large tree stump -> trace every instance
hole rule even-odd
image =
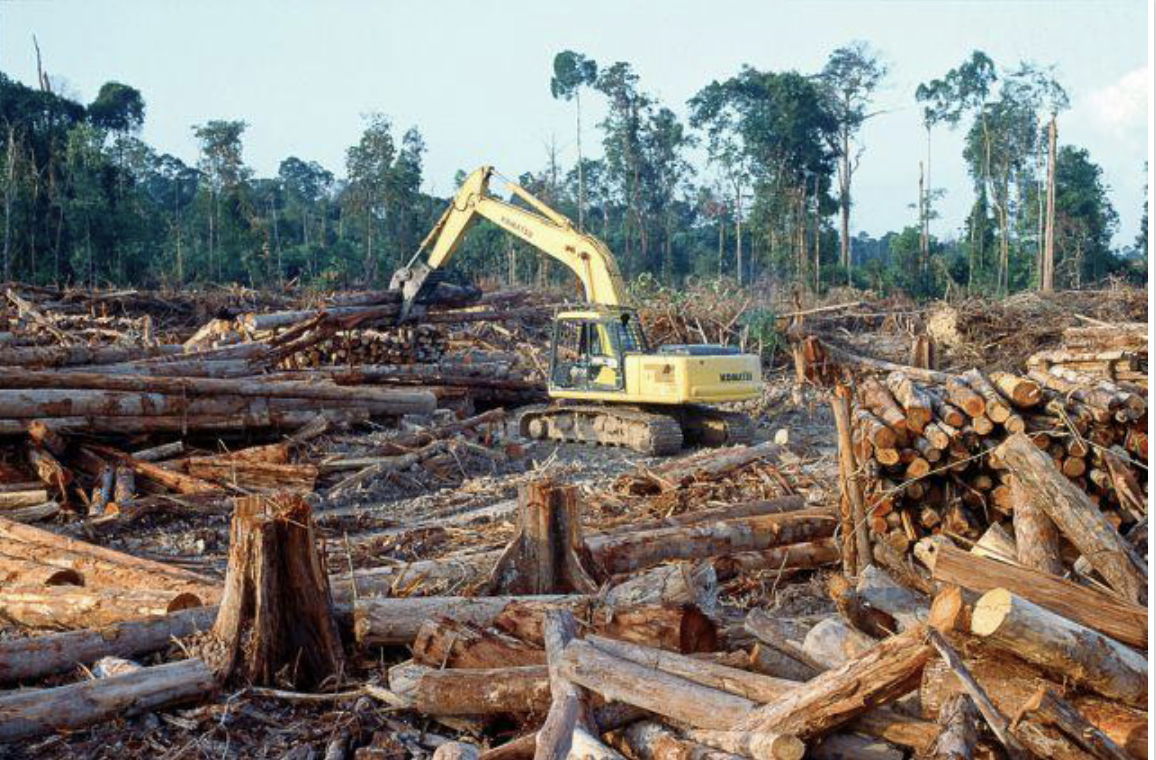
[[[219,681],[235,674],[254,683],[265,684],[286,681],[301,687],[312,687],[342,671],[344,659],[338,630],[332,612],[332,603],[323,555],[318,551],[310,506],[297,494],[285,493],[237,498],[230,531],[230,554],[224,594],[212,634],[224,647],[222,660],[215,668]]]
[[[576,486],[560,485],[549,479],[540,479],[520,487],[518,503],[519,531],[497,562],[486,586],[489,594],[594,593],[599,585],[587,569],[593,566],[583,539]]]

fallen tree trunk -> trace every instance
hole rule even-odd
[[[546,665],[507,667],[488,669],[455,669],[441,670],[410,663],[404,663],[389,669],[389,689],[402,698],[407,705],[420,712],[432,715],[488,715],[504,713],[527,713],[546,714],[551,700],[548,673]]]
[[[80,664],[91,663],[105,656],[132,657],[163,649],[174,640],[209,629],[216,614],[216,607],[199,607],[152,618],[122,622],[103,628],[81,630],[0,641],[0,682],[26,681],[69,670]]]
[[[5,586],[0,592],[0,617],[25,626],[34,628],[73,629],[107,625],[204,606],[204,601],[195,594],[187,591],[177,592],[142,589],[94,589],[75,586],[43,586],[23,587]]]
[[[214,691],[215,686],[210,669],[198,658],[144,668],[127,674],[46,689],[28,689],[0,696],[0,742],[15,742],[60,731],[77,729],[107,720],[129,717],[177,703],[204,698]]]
[[[986,593],[976,604],[971,616],[971,632],[990,644],[1021,657],[1048,671],[1073,680],[1106,696],[1137,706],[1145,705],[1147,700],[1147,660],[1137,652],[1101,634],[1016,596],[1005,589],[1000,588]]]
[[[1134,603],[1146,597],[1147,565],[1124,540],[1087,496],[1057,470],[1049,456],[1035,446],[1023,433],[1012,435],[996,450],[997,454],[1017,476],[1022,486],[1022,494],[1051,519],[1067,539],[1072,542],[1117,593],[1126,601]]]
[[[838,519],[829,511],[809,510],[780,514],[764,515],[721,522],[589,537],[587,543],[594,561],[607,572],[613,574],[631,572],[671,560],[687,560],[754,550],[764,550],[772,547],[824,538],[834,534]]]
[[[30,560],[18,559],[0,553],[0,587],[22,586],[27,587],[68,585],[79,586],[83,585],[83,578],[78,571],[68,568],[63,568]]]
[[[541,644],[543,640],[542,626],[544,613],[549,609],[562,608],[569,610],[579,621],[606,635],[686,652],[697,651],[712,651],[717,638],[716,626],[692,605],[639,605],[620,611],[602,603],[596,597],[577,595],[555,596],[501,597],[437,597],[364,599],[354,603],[354,630],[358,643],[363,646],[412,644],[425,620],[444,617],[482,627],[493,626],[524,641]]]
[[[0,553],[78,570],[90,584],[96,583],[98,575],[103,569],[116,570],[125,574],[115,576],[123,580],[131,572],[150,579],[141,585],[165,588],[178,587],[182,584],[201,587],[212,587],[217,584],[211,578],[166,564],[138,557],[61,535],[43,529],[6,520],[0,517]],[[20,548],[22,544],[32,548],[23,553]],[[134,586],[136,582],[108,584]],[[58,562],[57,557],[66,558]]]
[[[713,557],[710,560],[719,581],[729,580],[739,575],[761,571],[781,571],[815,569],[837,564],[840,559],[840,550],[833,538],[824,538],[813,541],[777,547],[760,551],[743,552]]]
[[[805,740],[822,735],[831,729],[916,688],[921,670],[934,651],[926,639],[926,629],[919,627],[884,640],[868,651],[836,669],[827,671],[794,689],[776,702],[761,708],[741,720],[734,728],[758,732],[794,734]]]

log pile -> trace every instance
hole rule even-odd
[[[1147,459],[1147,406],[1144,392],[1136,385],[1099,379],[1056,366],[1047,371],[1033,369],[1023,374],[971,370],[959,375],[910,368],[894,370],[879,377],[868,375],[860,381],[852,413],[851,441],[871,529],[901,555],[922,538],[941,534],[975,542],[994,525],[1009,533],[1028,519],[1020,508],[1029,498],[1036,467],[1053,470],[1095,505],[1099,515],[1123,535],[1146,518],[1146,494],[1142,487]],[[1040,453],[1030,463],[1031,475],[1009,465],[1002,453],[1007,442],[1019,434]]]

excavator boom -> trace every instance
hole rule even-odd
[[[489,194],[489,184],[495,168],[484,165],[470,174],[415,254],[414,261],[428,250],[426,262],[408,266],[395,274],[390,286],[403,290],[403,316],[407,316],[425,281],[431,272],[444,266],[459,247],[466,233],[478,219],[485,218],[568,267],[582,283],[587,301],[596,305],[614,307],[626,305],[626,288],[614,257],[601,240],[576,229],[568,218],[555,211],[518,185],[509,183],[510,191],[528,204],[529,209],[504,201]]]

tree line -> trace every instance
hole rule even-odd
[[[550,97],[574,103],[578,160],[565,165],[551,146],[541,167],[518,176],[519,182],[609,244],[627,276],[675,287],[690,277],[798,283],[815,291],[844,284],[930,297],[957,292],[1007,293],[1030,288],[1081,287],[1120,272],[1146,280],[1146,266],[1111,250],[1118,221],[1100,170],[1085,149],[1059,141],[1057,125],[1069,99],[1050,69],[1023,64],[1004,70],[981,51],[913,92],[927,136],[927,150],[918,150],[919,182],[912,190],[912,224],[876,238],[850,234],[856,188],[853,180],[865,151],[861,128],[877,113],[873,95],[889,73],[879,54],[861,41],[836,49],[819,72],[767,71],[749,67],[704,85],[686,104],[686,121],[644,88],[637,72],[627,61],[603,65],[573,50],[557,54],[548,80]],[[381,284],[412,256],[447,201],[422,192],[425,144],[416,126],[402,132],[383,114],[370,115],[356,144],[348,147],[342,175],[303,157],[286,157],[274,177],[258,177],[242,158],[246,122],[212,119],[191,127],[200,149],[195,165],[154,149],[138,137],[147,112],[143,95],[130,85],[109,81],[87,105],[53,91],[49,76],[31,88],[0,73],[0,266],[4,280],[101,285],[179,286],[190,283],[235,282],[256,286],[292,282],[323,287]],[[483,221],[467,239],[455,268],[463,274],[542,284],[556,276],[539,256]],[[943,191],[933,184],[932,134],[937,130],[962,130],[974,201],[959,236],[940,239],[931,232]],[[582,98],[602,98],[606,115],[596,126],[602,157],[583,156]],[[1146,207],[1136,250],[1146,251]],[[706,166],[692,164],[692,150],[705,148]]]

